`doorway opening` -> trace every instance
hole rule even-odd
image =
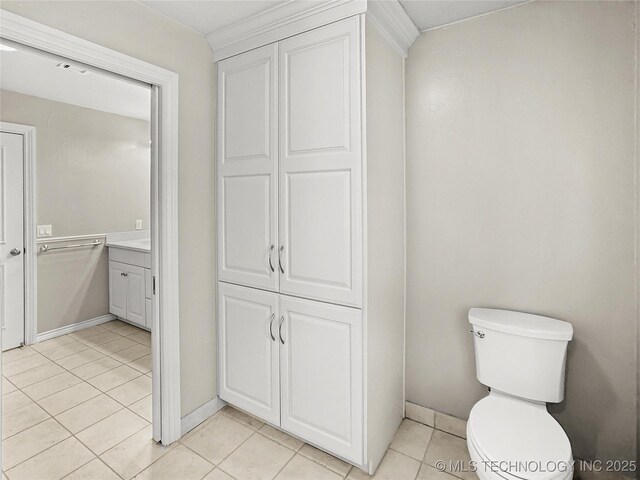
[[[60,84],[47,94],[17,90],[35,87],[37,75],[22,76],[23,84],[3,92],[2,115],[3,144],[12,143],[2,150],[4,158],[10,148],[23,163],[23,179],[10,184],[24,187],[23,202],[15,211],[22,210],[22,230],[17,223],[11,227],[23,233],[21,253],[10,257],[22,259],[23,288],[22,315],[22,330],[3,343],[4,383],[3,394],[15,394],[47,415],[38,425],[96,398],[116,401],[121,423],[128,426],[138,423],[157,441],[167,445],[181,437],[177,294],[178,278],[177,231],[177,74],[6,12],[0,19],[2,53],[38,56],[59,74],[75,75],[68,85]],[[18,115],[19,107],[8,118],[8,105],[32,105],[42,101],[84,111],[74,126],[71,114],[48,111],[46,122],[39,124]],[[146,91],[146,118],[136,118],[134,97],[101,105],[90,103],[108,99],[117,81],[124,90]],[[83,99],[55,98],[65,87],[90,77],[105,84],[93,87]],[[58,130],[48,134],[50,140],[65,138],[60,151],[47,157],[39,140],[35,152],[28,150],[54,125]],[[117,118],[110,130],[88,114],[98,112]],[[101,155],[100,138],[109,137],[116,145],[114,154]],[[133,189],[132,181],[146,170],[146,187]],[[95,225],[101,215],[111,227],[99,231]],[[126,208],[130,204],[146,198],[146,213],[141,206]],[[119,174],[106,169],[106,165],[125,167]],[[70,141],[80,131],[84,131],[85,141]],[[82,97],[80,88],[71,88],[71,94]],[[3,203],[3,222],[10,219]],[[9,69],[3,57],[3,78]],[[1,296],[2,308],[8,305],[6,296]],[[105,184],[114,191],[105,197]],[[73,256],[85,257],[74,264]],[[3,198],[10,190],[3,185]],[[114,367],[94,376],[95,371]],[[151,386],[153,403],[147,393]]]

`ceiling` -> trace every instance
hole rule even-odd
[[[143,0],[140,2],[163,14],[204,35],[208,34],[258,13],[282,2],[282,0]]]
[[[221,29],[255,14],[289,0],[142,0],[142,3],[196,31],[205,35]],[[521,3],[528,0],[400,0],[401,4],[417,27],[422,31]],[[301,0],[309,2],[321,0]]]
[[[119,79],[94,71],[83,74],[56,67],[62,61],[48,55],[13,49],[9,51],[5,45],[0,50],[0,88],[24,94],[140,119],[149,120],[151,109],[150,88],[139,84]]]
[[[526,3],[527,0],[400,0],[401,4],[419,30],[423,31],[455,22],[504,8],[522,3]]]

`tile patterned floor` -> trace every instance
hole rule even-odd
[[[106,324],[35,345],[7,352],[3,359],[3,402],[4,480],[92,479],[101,480],[137,479],[180,480],[304,480],[362,480],[370,477],[363,472],[252,417],[230,407],[225,408],[169,447],[160,446],[151,440],[151,385],[150,334],[120,322],[111,322]],[[374,478],[388,480],[458,480],[455,476],[440,472],[434,466],[437,461],[469,460],[464,439],[410,420],[404,420]],[[475,474],[457,473],[462,480],[474,480]]]

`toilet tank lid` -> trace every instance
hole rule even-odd
[[[500,332],[526,337],[543,339],[568,341],[572,339],[573,333],[573,329],[571,324],[567,322],[547,317],[520,312],[506,310],[482,308],[470,308],[468,316],[469,322],[473,325]]]

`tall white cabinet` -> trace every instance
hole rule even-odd
[[[381,212],[367,211],[368,196],[403,192],[404,159],[401,145],[377,165],[367,165],[367,67],[365,46],[370,34],[365,35],[365,15],[354,15],[218,61],[217,72],[218,325],[218,389],[220,398],[313,445],[371,472],[377,467],[403,415],[402,362],[404,231],[392,222],[403,218],[402,204],[390,199],[391,207]],[[394,242],[388,255],[401,263],[390,268],[386,259],[370,258],[367,248]],[[385,189],[372,192],[367,186],[390,167],[396,172]],[[393,59],[401,82],[403,58],[386,45],[386,51],[376,53]],[[392,115],[384,121],[403,134],[402,119]],[[389,284],[376,291],[381,307],[367,298],[372,286]],[[402,112],[402,98],[396,99]]]

